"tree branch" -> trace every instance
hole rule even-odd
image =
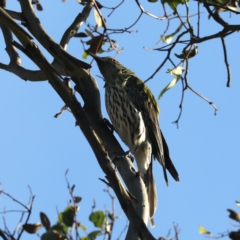
[[[230,87],[231,79],[231,75],[230,66],[228,62],[227,56],[227,52],[225,42],[224,37],[222,37],[221,40],[223,48],[224,56],[224,61],[226,66],[228,79],[227,82],[227,87]]]
[[[148,218],[147,196],[145,187],[141,178],[137,177],[132,164],[129,159],[114,161],[130,192],[134,195],[138,202],[132,201],[117,175],[108,157],[109,155],[113,160],[116,154],[123,153],[123,151],[119,144],[102,120],[99,93],[97,86],[93,78],[83,69],[79,68],[79,60],[74,59],[54,42],[45,32],[34,14],[33,9],[31,9],[30,2],[26,0],[20,0],[27,26],[31,32],[39,41],[53,56],[76,84],[76,88],[82,96],[85,103],[84,110],[75,97],[62,80],[58,72],[50,65],[42,54],[37,46],[21,27],[15,23],[7,13],[2,9],[0,9],[0,20],[11,29],[21,43],[18,47],[33,60],[46,76],[52,86],[70,109],[76,119],[77,123],[91,146],[101,167],[105,173],[119,200],[122,207],[130,221],[132,226],[129,231],[133,235],[128,235],[128,239],[137,239],[139,234],[142,239],[154,239],[148,230],[145,224]],[[89,92],[94,96],[94,98],[90,98]],[[144,222],[140,216],[146,221]]]

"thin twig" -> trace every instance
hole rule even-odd
[[[198,16],[197,27],[198,25],[197,30],[197,36],[199,39],[200,35],[200,4],[198,1]]]
[[[214,115],[216,115],[218,110],[218,109],[214,103],[202,95],[200,94],[191,87],[188,85],[187,86],[188,90],[189,89],[198,96],[204,100],[211,105],[214,109]]]
[[[115,31],[115,33],[118,32],[122,33],[123,32],[127,32],[127,30],[133,27],[139,20],[143,14],[142,11],[140,14],[134,22],[135,23],[133,23],[129,26],[123,29],[112,29],[108,28],[107,30]]]
[[[126,224],[126,225],[122,231],[121,232],[119,236],[116,240],[120,240],[121,238],[121,237],[128,227],[128,224]]]
[[[115,7],[109,8],[107,9],[112,9],[112,10],[108,16],[109,18],[113,12],[119,7],[120,7],[120,5],[125,1],[123,0]],[[106,6],[105,8],[107,8]]]
[[[0,191],[0,193],[5,195],[9,197],[11,199],[16,202],[20,205],[24,207],[28,212],[29,210],[29,208],[25,205],[13,197],[9,194],[3,191]]]
[[[29,209],[28,213],[27,218],[24,224],[27,224],[30,218],[32,210],[33,204],[35,198],[36,197],[31,194],[30,199],[30,205],[28,209]],[[19,240],[20,239],[22,234],[24,230],[23,228],[22,228],[17,238],[17,240]]]
[[[227,87],[230,87],[231,79],[231,75],[230,66],[228,62],[227,53],[225,41],[224,37],[222,37],[221,40],[223,48],[224,56],[224,60],[227,70],[227,77],[228,75],[227,80],[228,78],[227,83]]]
[[[142,13],[143,13],[149,16],[158,20],[162,20],[166,19],[166,16],[160,17],[157,16],[153,14],[146,11],[139,2],[140,1],[136,0],[135,1]]]
[[[178,37],[177,37],[175,42],[173,43],[172,43],[171,47],[166,51],[168,51],[167,55],[160,65],[149,78],[148,78],[143,82],[145,83],[154,77],[155,75],[163,66],[170,57],[171,52],[173,48],[178,44],[176,43],[179,43],[180,38],[184,35],[190,31],[188,30],[185,31],[178,35]],[[159,49],[154,49],[157,50]]]
[[[181,117],[183,110],[184,93],[186,89],[185,85],[184,87],[184,82],[183,78],[181,78],[182,86],[182,93],[181,100],[179,105],[180,111],[177,119],[171,123],[178,125],[177,126],[177,130],[179,127],[179,121]]]

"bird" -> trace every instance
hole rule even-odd
[[[157,193],[155,181],[153,175],[152,167],[153,159],[156,159],[162,165],[164,178],[168,187],[168,179],[166,169],[171,174],[175,181],[179,182],[179,175],[170,157],[168,146],[160,128],[158,120],[160,110],[156,100],[151,91],[144,82],[137,77],[131,70],[125,67],[116,60],[110,57],[100,57],[94,54],[90,53],[96,62],[105,82],[105,101],[106,109],[115,130],[122,140],[128,147],[135,158],[139,173],[143,180],[147,190],[149,206],[149,217],[151,227],[154,227],[154,222],[153,217],[157,207]]]

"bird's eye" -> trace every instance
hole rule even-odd
[[[118,63],[118,61],[114,59],[112,59],[113,64],[114,63]]]

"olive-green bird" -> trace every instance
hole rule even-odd
[[[107,112],[116,131],[124,143],[129,147],[131,152],[135,157],[139,172],[145,184],[148,195],[150,224],[154,227],[153,216],[156,210],[157,204],[157,196],[156,187],[152,171],[152,158],[157,159],[162,166],[165,180],[168,186],[168,180],[166,170],[167,169],[175,180],[179,182],[179,176],[169,156],[169,149],[158,124],[159,109],[158,105],[153,95],[148,87],[133,72],[126,68],[117,61],[109,57],[103,57],[101,58],[93,54],[91,54],[96,61],[100,71],[104,78],[105,84],[105,101]]]

